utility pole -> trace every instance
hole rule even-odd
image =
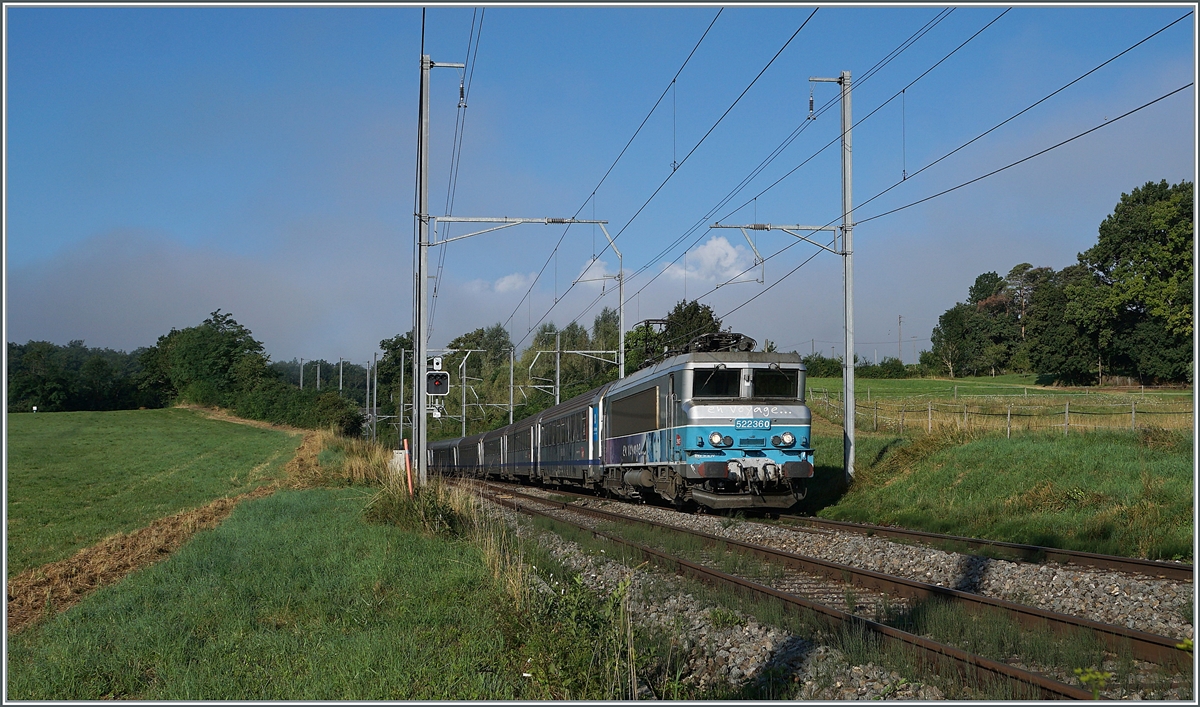
[[[303,391],[303,358],[300,358],[300,390]]]
[[[556,335],[555,366],[555,385],[554,389],[555,393],[555,405],[559,404],[560,400],[560,382],[561,360],[561,348],[560,335],[561,333],[556,331]]]
[[[513,425],[514,405],[514,378],[515,356],[515,347],[510,347],[510,384],[509,417],[509,424]]]
[[[472,351],[467,351],[460,365],[461,413],[461,437],[466,437],[466,417],[467,413],[466,402],[466,363]]]
[[[417,240],[418,250],[416,278],[416,301],[414,307],[414,334],[415,340],[413,390],[413,457],[416,463],[418,481],[423,486],[427,481],[428,469],[426,447],[427,432],[426,401],[424,386],[427,349],[427,265],[430,218],[428,203],[430,92],[430,71],[434,66],[465,69],[465,64],[434,63],[428,54],[422,54],[420,65],[420,117],[418,151],[418,225]]]
[[[405,373],[404,358],[405,350],[401,348],[400,352],[401,356],[400,371],[400,385],[399,389],[400,393],[398,402],[399,408],[399,422],[398,447],[402,446],[404,437],[404,404],[403,400],[405,388]]]
[[[378,397],[377,353],[373,353],[373,370],[374,376],[373,387],[374,395],[372,407],[373,416],[372,427],[372,440],[377,439]]]
[[[624,285],[623,256],[616,246],[612,238],[608,233],[603,222],[597,221],[602,231],[618,259],[618,274],[614,277],[618,280],[619,294],[619,328],[618,355],[619,377],[623,379],[625,375],[624,318]],[[580,279],[575,282],[589,281],[595,279],[608,279],[614,276],[602,276],[598,278]]]
[[[845,475],[847,483],[853,479],[855,471],[855,430],[853,300],[852,192],[851,75],[850,71],[843,71],[839,78],[822,78],[810,77],[810,81],[839,83],[841,87],[842,173],[842,242],[845,298],[844,310],[845,350],[843,385],[844,403],[844,453]]]
[[[342,357],[339,357],[339,396],[342,392],[343,388],[343,361]]]
[[[315,362],[316,366],[316,390],[319,391],[320,389],[320,359]]]
[[[902,357],[902,316],[898,316],[898,357],[903,364]]]

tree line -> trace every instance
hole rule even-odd
[[[246,418],[310,428],[332,427],[345,434],[358,434],[364,420],[354,399],[338,395],[337,389],[317,391],[313,385],[302,390],[287,381],[288,366],[272,365],[261,343],[229,314],[217,310],[199,325],[161,335],[155,345],[128,353],[86,347],[80,340],[61,347],[49,342],[8,343],[8,412],[48,411],[107,410],[160,407],[181,403],[226,407]]]
[[[922,365],[948,376],[1036,373],[1047,382],[1080,385],[1103,384],[1175,384],[1192,382],[1193,286],[1193,184],[1185,181],[1172,185],[1150,182],[1121,197],[1113,212],[1100,224],[1097,244],[1077,256],[1078,262],[1059,271],[1022,262],[1002,277],[994,271],[979,275],[968,291],[967,298],[942,314],[931,335],[932,349],[921,354]]]
[[[25,344],[7,343],[7,412],[30,412],[36,406],[39,411],[98,410],[135,409],[141,407],[160,407],[162,402],[155,393],[139,386],[138,382],[142,369],[140,357],[145,348],[130,353],[104,348],[86,347],[83,340],[74,340],[63,346],[43,341],[30,341]]]

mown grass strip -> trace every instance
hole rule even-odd
[[[165,516],[200,507],[218,498],[240,494],[279,479],[302,438],[295,434],[209,419],[194,410],[168,409],[162,410],[20,414],[8,415],[7,485],[8,578],[37,566],[64,559],[112,534],[130,532]]]
[[[27,570],[7,582],[7,629],[10,634],[22,631],[37,621],[70,608],[96,589],[116,583],[132,572],[166,559],[199,531],[215,527],[228,516],[237,503],[273,493],[277,488],[271,484],[232,498],[222,498],[195,510],[183,512],[154,521],[149,525],[127,534],[119,533],[91,547],[81,550],[69,558]]]

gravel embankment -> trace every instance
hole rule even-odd
[[[687,674],[684,681],[703,689],[723,682],[736,688],[761,679],[765,670],[780,671],[790,680],[791,688],[782,698],[821,700],[854,699],[887,699],[932,700],[945,699],[939,688],[912,680],[872,663],[852,666],[839,650],[796,636],[785,630],[761,624],[753,617],[740,612],[714,611],[715,605],[707,605],[686,591],[677,578],[653,570],[628,568],[623,564],[587,555],[576,544],[551,533],[539,532],[535,541],[547,548],[558,561],[579,574],[587,587],[606,595],[632,573],[629,610],[640,627],[665,631],[676,639],[680,651],[687,655]],[[644,699],[658,697],[644,684],[638,696]],[[515,513],[503,511],[515,523]]]
[[[852,666],[839,650],[810,637],[795,636],[780,628],[763,625],[750,616],[737,613],[736,623],[685,591],[677,579],[652,570],[633,570],[630,608],[639,625],[669,632],[688,655],[688,681],[703,687],[723,681],[737,687],[762,678],[765,669],[791,676],[792,692],[781,697],[820,700],[863,699],[937,700],[946,698],[939,688],[871,663]],[[707,516],[689,516],[653,507],[615,504],[605,507],[676,525],[693,525],[699,530],[797,552],[808,550],[820,539],[826,547],[835,545],[832,538],[763,525]],[[574,544],[552,533],[538,533],[536,540],[566,566],[579,573],[587,586],[606,594],[632,571],[623,565],[587,555]],[[1151,686],[1128,691],[1114,684],[1101,694],[1108,698],[1177,700],[1191,698],[1191,686],[1178,679],[1160,678]],[[935,574],[932,566],[921,570],[918,557],[896,560],[888,567],[909,567],[911,577],[945,583],[963,572],[955,572],[952,559],[947,579]],[[850,537],[838,539],[869,541],[851,552],[841,547],[842,556],[827,558],[845,563],[849,556],[869,557],[872,552],[890,552],[889,548],[870,547],[879,539]],[[897,549],[919,553],[938,552],[892,543],[882,543]],[[977,580],[985,587],[994,570],[985,565]],[[1156,668],[1145,664],[1134,671],[1150,675]],[[953,695],[957,699],[973,699],[970,692]],[[1056,675],[1063,682],[1074,682],[1069,675]],[[647,686],[642,697],[655,697]],[[505,511],[506,516],[514,520],[518,515]],[[1126,583],[1132,579],[1119,574]]]
[[[586,502],[593,507],[808,556],[1053,611],[1174,638],[1194,638],[1194,626],[1190,619],[1194,596],[1194,583],[1074,566],[1015,562],[949,552],[850,533],[810,532],[715,516],[686,514],[653,506],[599,500]]]

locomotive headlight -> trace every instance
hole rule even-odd
[[[709,438],[710,443],[715,447],[718,446],[722,446],[723,438],[720,432],[712,432]]]
[[[782,443],[786,446],[791,446],[795,443],[796,439],[794,435],[790,432],[785,431],[781,436]]]

